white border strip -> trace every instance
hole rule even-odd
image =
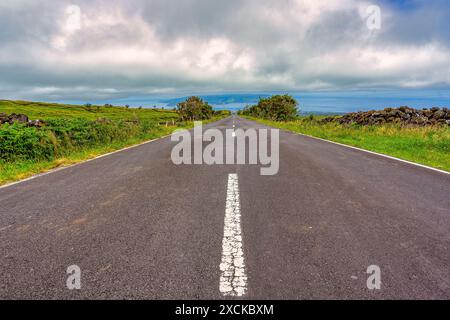
[[[405,160],[384,154],[379,153],[356,147],[320,138],[309,135],[296,132],[287,129],[281,128],[276,128],[283,131],[294,134],[307,137],[318,140],[330,143],[352,149],[375,155],[405,163],[411,165],[416,166],[427,169],[437,172],[445,174],[450,175],[450,172],[443,170],[424,165],[406,160]],[[247,120],[259,123],[268,127],[272,127],[264,123],[249,119],[243,118]]]
[[[167,135],[151,140],[145,141],[141,143],[108,153],[100,155],[90,159],[84,160],[70,165],[52,169],[46,172],[34,175],[28,178],[0,186],[0,190],[6,188],[19,184],[44,176],[77,166],[86,163],[90,162],[118,153],[131,149],[144,145],[163,139],[168,137],[172,135]]]
[[[450,175],[450,172],[442,170],[428,166],[413,162],[405,160],[384,154],[379,153],[360,148],[340,143],[329,140],[308,135],[287,130],[285,130],[286,132],[293,133],[298,135],[307,137],[326,142],[334,144],[352,149],[379,156],[393,160],[416,166],[427,169],[437,172],[445,174]]]

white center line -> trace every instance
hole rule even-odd
[[[220,292],[225,296],[242,296],[246,294],[247,290],[247,281],[246,270],[244,262],[244,258],[242,240],[240,203],[239,197],[238,174],[229,174],[228,182],[227,195],[225,214],[225,219],[223,243],[222,254],[222,261],[220,265],[221,276],[220,277]]]
[[[8,229],[12,227],[12,225],[10,225],[0,228],[0,231],[3,231]]]

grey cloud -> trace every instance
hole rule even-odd
[[[336,7],[307,11],[323,1],[306,1],[303,7],[306,11],[295,14],[298,7],[295,0],[231,0],[227,1],[195,0],[116,0],[30,1],[24,0],[12,1],[6,0],[0,4],[0,95],[19,98],[59,98],[93,97],[100,99],[144,94],[153,90],[291,90],[310,88],[318,83],[331,88],[365,87],[403,87],[414,81],[431,86],[450,86],[450,36],[447,25],[450,18],[450,8],[444,0],[414,1],[411,7],[404,9],[393,5],[387,0],[381,2],[384,20],[382,31],[370,32],[359,15],[358,6],[363,2],[354,0],[330,1]],[[68,5],[79,5],[83,15],[83,28],[72,33],[64,32],[65,12]],[[403,61],[415,58],[413,51],[417,51],[417,61]],[[241,63],[235,66],[234,61],[240,59]],[[341,57],[342,61],[335,61],[334,57]]]

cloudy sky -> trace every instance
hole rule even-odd
[[[0,98],[49,100],[120,99],[135,96],[197,92],[217,92],[295,90],[345,90],[383,88],[450,88],[450,2],[446,0],[250,0],[0,0]],[[379,25],[372,4],[381,8],[381,20]]]

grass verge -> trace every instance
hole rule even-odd
[[[0,113],[24,113],[33,119],[38,119],[46,121],[46,126],[39,128],[30,128],[22,124],[4,124],[0,126],[0,186],[30,177],[56,168],[70,165],[147,141],[171,134],[174,130],[193,127],[193,122],[176,123],[177,115],[174,111],[152,109],[132,110],[121,107],[86,107],[66,105],[10,101],[0,101]],[[226,116],[222,115],[203,122],[205,123],[216,121]]]
[[[372,151],[440,169],[450,172],[450,127],[446,126],[431,126],[425,127],[409,126],[403,126],[396,124],[390,124],[366,126],[352,125],[342,125],[334,123],[323,124],[319,122],[320,118],[302,117],[296,121],[286,122],[278,122],[256,118],[246,117],[251,120],[257,121],[266,125],[290,131],[324,139]]]
[[[128,147],[139,144],[146,141],[158,138],[171,133],[174,128],[167,127],[166,130],[162,130],[139,137],[133,137],[129,138],[124,141],[118,141],[103,145],[95,146],[84,149],[71,152],[63,156],[57,157],[51,160],[43,160],[39,161],[31,160],[19,160],[11,162],[4,161],[0,161],[0,186],[3,185],[28,178],[34,175],[44,173],[56,168],[68,166],[87,160],[92,159],[100,155],[116,151]]]

